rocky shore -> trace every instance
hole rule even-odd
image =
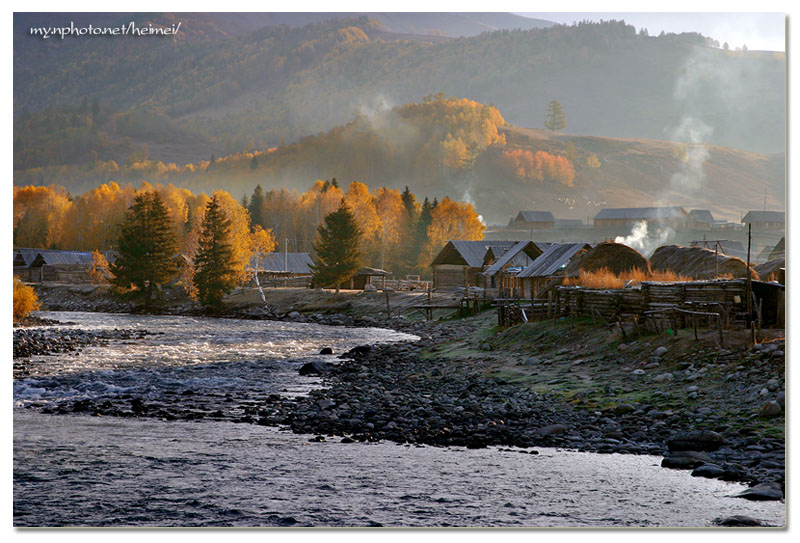
[[[322,376],[322,387],[299,399],[273,394],[259,398],[203,398],[188,390],[178,403],[154,405],[137,398],[125,399],[126,404],[81,402],[56,407],[51,411],[123,416],[153,416],[170,420],[208,418],[286,427],[297,433],[313,434],[312,440],[370,441],[381,440],[442,446],[513,446],[533,455],[537,446],[558,447],[591,452],[662,455],[664,468],[691,470],[693,476],[745,482],[753,486],[741,497],[749,499],[781,499],[785,490],[785,352],[783,339],[767,340],[752,347],[730,346],[725,351],[713,346],[713,340],[690,341],[687,337],[617,338],[604,329],[530,324],[503,331],[493,327],[493,315],[433,323],[419,322],[398,314],[390,319],[375,315],[288,311],[275,313],[252,307],[238,309],[230,315],[237,318],[274,319],[342,326],[383,326],[422,336],[420,342],[363,348],[342,356],[336,364],[328,356],[305,366],[303,373]]]

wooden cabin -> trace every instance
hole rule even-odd
[[[487,262],[489,255],[493,252],[491,247],[484,258],[485,270],[481,273],[484,288],[497,288],[502,292],[511,295],[517,286],[516,275],[539,257],[550,244],[530,241],[520,241],[491,262]]]
[[[671,207],[616,208],[607,208],[600,211],[594,218],[594,224],[595,228],[606,227],[623,227],[630,228],[641,222],[646,222],[648,227],[667,226],[677,229],[685,228],[690,221],[688,213],[681,207]]]
[[[749,211],[742,219],[742,223],[746,225],[752,225],[753,231],[778,230],[785,230],[785,212],[779,211]]]
[[[472,241],[451,240],[447,242],[431,263],[433,271],[433,288],[439,290],[451,290],[457,287],[477,286],[478,275],[483,271],[483,262],[488,249],[492,247],[493,254],[501,256],[501,249],[509,249],[518,243],[518,241],[496,241],[492,240]]]
[[[554,278],[564,277],[564,270],[574,259],[579,257],[592,248],[590,244],[582,242],[576,243],[556,243],[551,245],[535,260],[528,266],[517,274],[515,286],[519,288],[520,298],[534,298],[547,288]]]
[[[555,218],[551,211],[520,211],[513,221],[513,227],[519,228],[536,229],[553,229],[555,226]]]

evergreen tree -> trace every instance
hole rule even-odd
[[[561,105],[558,101],[552,100],[547,107],[545,123],[544,124],[546,128],[552,131],[560,130],[566,127],[566,118]]]
[[[263,189],[259,183],[254,190],[247,208],[250,214],[251,222],[252,227],[259,226],[266,229],[264,213],[265,199]]]
[[[215,195],[208,204],[202,226],[202,231],[198,243],[198,250],[194,260],[195,273],[193,281],[198,293],[199,298],[204,307],[215,312],[220,311],[224,295],[231,291],[237,284],[231,239],[231,222],[226,216]]]
[[[418,219],[415,226],[413,245],[414,249],[415,259],[418,262],[424,248],[428,242],[428,229],[432,222],[432,211],[434,207],[426,197],[423,202]],[[418,266],[416,267],[420,268],[421,275],[427,271],[427,266]]]
[[[313,267],[315,284],[324,287],[335,286],[337,294],[342,283],[349,279],[357,272],[361,265],[361,254],[359,248],[361,233],[352,213],[342,199],[339,209],[325,216],[324,225],[319,225],[317,238],[314,248],[317,255],[317,262]]]
[[[255,155],[254,155],[250,163],[250,166],[249,166],[251,170],[256,170],[258,167],[258,161]]]
[[[114,276],[112,282],[118,290],[129,293],[135,298],[143,298],[145,307],[150,308],[155,303],[159,287],[173,279],[178,271],[176,262],[174,258],[177,248],[176,238],[170,227],[170,218],[166,207],[156,191],[141,194],[135,197],[134,202],[128,210],[120,227],[120,235],[117,242],[118,256],[110,268]]]

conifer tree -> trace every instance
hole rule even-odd
[[[226,216],[215,195],[208,203],[198,244],[198,249],[194,261],[195,273],[193,279],[200,300],[204,307],[214,312],[218,312],[221,308],[223,297],[235,287],[237,283],[231,238],[231,222]]]
[[[159,287],[173,279],[178,271],[175,257],[177,247],[175,235],[170,226],[170,219],[167,209],[156,190],[137,195],[120,226],[120,235],[117,242],[118,256],[110,268],[113,275],[112,283],[120,291],[126,292],[135,297],[143,297],[145,307],[149,308],[155,303]]]
[[[552,131],[560,130],[566,127],[566,118],[561,104],[557,101],[554,100],[549,103],[547,107],[545,123],[544,124],[546,128]]]
[[[251,218],[251,223],[254,228],[257,225],[266,228],[263,214],[265,203],[265,198],[263,190],[259,183],[254,190],[247,207]]]
[[[417,255],[418,267],[421,275],[425,274],[428,270],[427,263],[420,262],[423,250],[428,243],[428,229],[432,222],[432,211],[434,207],[426,197],[423,202],[416,225],[413,242],[415,254]]]
[[[335,286],[337,294],[342,283],[351,278],[357,272],[361,265],[361,254],[359,248],[361,233],[352,213],[342,199],[338,209],[325,217],[324,224],[319,226],[317,239],[314,246],[317,257],[317,262],[313,267],[315,284],[324,287]]]

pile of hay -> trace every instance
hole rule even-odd
[[[637,269],[648,275],[651,270],[651,265],[644,256],[634,249],[625,245],[608,241],[599,244],[571,262],[565,269],[565,277],[578,277],[581,271],[588,272],[596,272],[604,269],[614,274],[619,275]]]
[[[768,277],[774,273],[776,274],[780,268],[785,268],[785,258],[777,258],[764,263],[757,266],[754,269],[761,279],[762,280],[767,280]]]
[[[653,270],[671,272],[696,279],[706,280],[720,277],[746,278],[748,271],[746,263],[740,258],[717,254],[711,250],[699,247],[684,247],[676,245],[668,245],[657,248],[649,260]],[[758,279],[758,275],[750,268],[751,279]]]

